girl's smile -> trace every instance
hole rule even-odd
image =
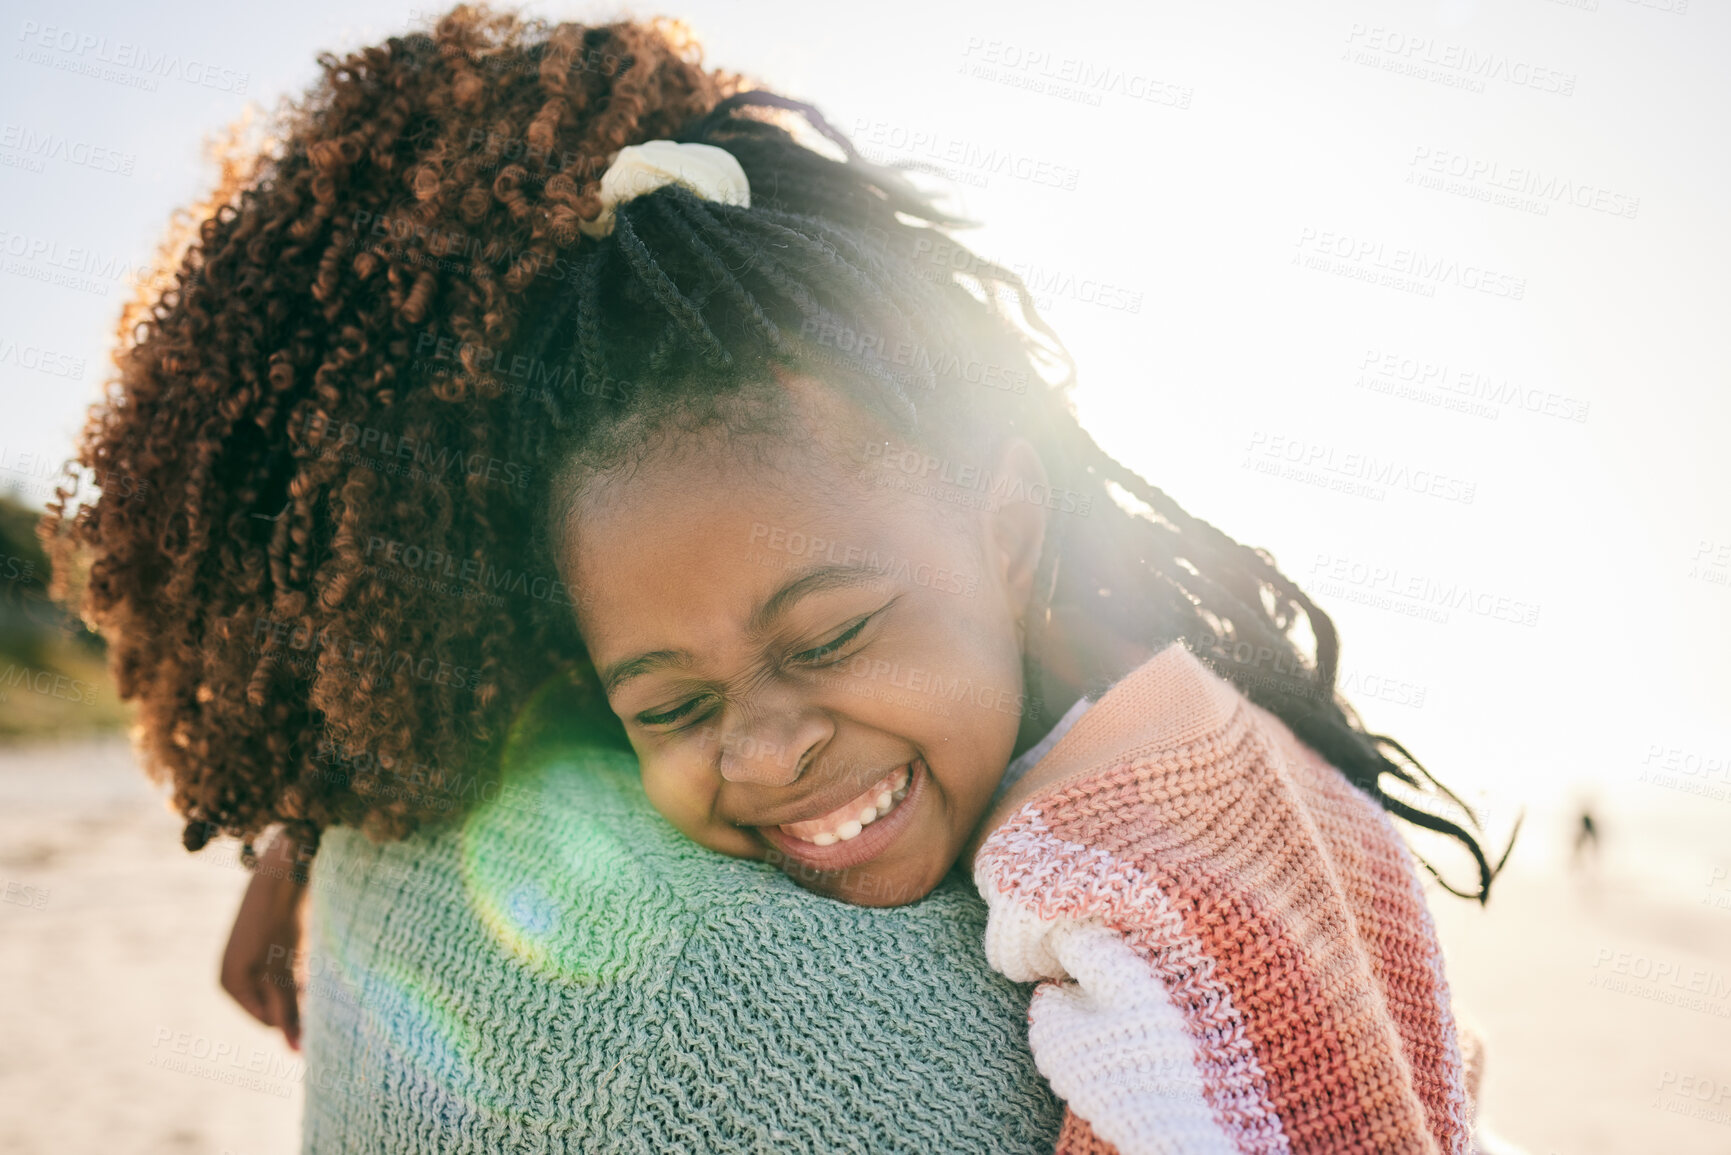
[[[817,871],[840,871],[865,864],[887,849],[909,826],[923,797],[922,787],[929,776],[920,758],[900,767],[852,799],[814,819],[772,825],[760,824],[757,831],[775,847],[799,864]]]

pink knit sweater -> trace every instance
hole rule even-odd
[[[1172,644],[1118,683],[1076,722],[1036,767],[1046,784],[985,840],[975,861],[975,879],[990,908],[985,949],[993,966],[1017,981],[1042,981],[1029,1006],[1030,1042],[1037,1065],[1068,1106],[1058,1152],[1471,1154],[1480,1051],[1475,1037],[1458,1035],[1437,940],[1410,853],[1380,806],[1179,644]]]

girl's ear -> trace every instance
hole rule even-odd
[[[1038,450],[1024,438],[1014,437],[1000,447],[993,474],[1001,483],[1002,496],[996,509],[987,513],[987,564],[997,568],[1019,619],[1027,610],[1032,600],[1034,579],[1045,537],[1049,480]]]

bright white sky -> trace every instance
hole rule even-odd
[[[1546,808],[1593,782],[1610,811],[1663,813],[1684,846],[1724,848],[1731,821],[1731,495],[1727,188],[1731,186],[1731,31],[1725,6],[1697,0],[1512,0],[1440,3],[1002,4],[689,0],[678,6],[721,63],[821,106],[876,159],[928,160],[948,169],[983,253],[1023,268],[1080,362],[1082,417],[1104,444],[1201,516],[1272,553],[1335,616],[1345,640],[1344,672],[1367,721],[1400,737],[1445,781],[1487,791],[1499,822],[1522,800]],[[199,140],[242,110],[309,83],[316,51],[369,43],[426,17],[397,4],[360,0],[287,4],[6,2],[0,97],[0,413],[0,481],[31,482],[37,461],[62,458],[104,371],[104,347],[125,288],[114,278],[75,288],[42,281],[68,261],[92,267],[147,263],[167,214],[207,186]],[[174,74],[110,63],[115,74],[156,79],[153,91],[83,74],[125,44],[182,60]],[[1430,622],[1361,599],[1411,606],[1414,587],[1470,588],[1479,605]],[[1709,788],[1706,798],[1638,780],[1653,749]],[[547,3],[545,14],[596,20],[626,9]],[[1342,492],[1326,482],[1358,480],[1369,456],[1371,493]],[[1307,458],[1312,481],[1279,475]],[[1404,267],[1408,286],[1376,283]]]

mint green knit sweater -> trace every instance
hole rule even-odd
[[[464,821],[383,846],[342,828],[328,832],[314,867],[310,937],[312,974],[303,1007],[307,1085],[303,1151],[408,1154],[427,1152],[1051,1152],[1062,1111],[1033,1065],[1025,1034],[1029,991],[989,969],[982,947],[986,906],[955,872],[921,903],[890,909],[855,908],[804,892],[771,866],[719,856],[687,840],[649,807],[629,753],[545,743],[509,760],[508,789]]]

